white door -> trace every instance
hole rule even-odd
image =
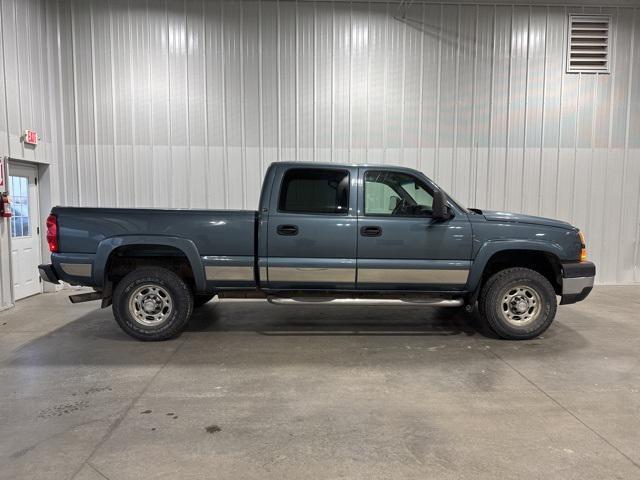
[[[15,301],[41,292],[41,285],[37,267],[40,262],[40,248],[38,198],[36,179],[37,170],[33,167],[14,163],[10,165],[8,190],[12,201],[11,207],[13,215],[10,220],[11,240],[11,257]]]

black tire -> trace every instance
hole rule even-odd
[[[194,296],[194,308],[198,308],[204,305],[214,298],[216,294],[197,294],[195,295]]]
[[[543,333],[553,322],[557,308],[557,302],[555,290],[546,277],[531,269],[518,267],[502,270],[490,277],[482,288],[478,303],[479,314],[485,323],[499,336],[505,339],[520,340],[532,339]]]
[[[144,267],[132,271],[119,282],[114,291],[112,308],[114,316],[119,326],[129,335],[139,340],[146,341],[159,341],[169,339],[179,334],[186,326],[192,313],[194,300],[192,292],[188,285],[176,274],[166,269],[158,267]],[[148,317],[146,310],[138,307],[145,301],[149,302],[150,309],[155,305],[155,310],[150,310]],[[138,300],[132,298],[136,294]]]

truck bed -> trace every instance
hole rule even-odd
[[[256,211],[206,210],[93,208],[55,207],[51,212],[57,216],[60,227],[59,236],[59,252],[64,253],[89,254],[96,253],[98,244],[107,238],[131,235],[160,235],[187,239],[193,242],[201,256],[213,255],[218,256],[254,256],[254,244]]]

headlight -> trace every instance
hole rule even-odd
[[[587,257],[586,244],[584,235],[582,231],[578,231],[578,233],[581,243],[580,261],[586,261]]]

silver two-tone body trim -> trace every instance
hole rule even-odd
[[[69,275],[81,277],[90,277],[92,272],[92,263],[60,263],[60,267],[63,271],[65,273]]]
[[[268,267],[268,278],[270,282],[313,282],[336,283],[355,283],[356,269],[349,267],[340,268],[324,267]]]
[[[358,283],[379,284],[433,284],[462,285],[466,283],[469,271],[466,269],[423,269],[391,268],[358,268]]]
[[[225,265],[217,266],[207,265],[205,268],[206,281],[253,281],[254,272],[252,266],[237,266]]]

